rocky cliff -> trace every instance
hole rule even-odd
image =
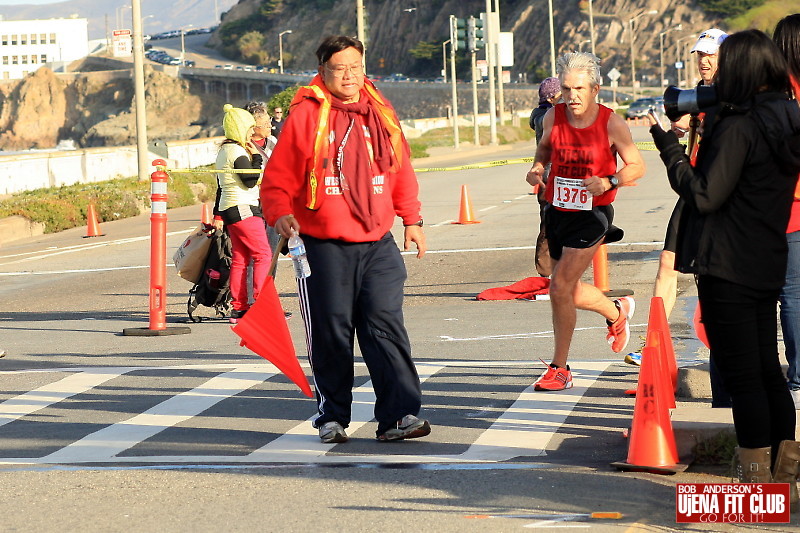
[[[60,140],[71,139],[78,147],[107,146],[134,144],[136,138],[133,84],[129,69],[85,73],[60,78],[47,68],[41,68],[22,80],[0,85],[0,150],[23,150],[33,148],[53,148]],[[148,135],[149,139],[187,139],[205,135],[218,135],[219,110],[223,104],[212,96],[201,97],[190,92],[187,82],[146,67],[145,83]]]
[[[606,71],[615,66],[623,73],[621,84],[629,84],[630,44],[627,26],[630,19],[646,11],[657,10],[658,14],[638,17],[635,28],[637,69],[645,76],[657,76],[660,60],[660,33],[681,24],[682,30],[668,32],[665,41],[665,63],[672,65],[675,60],[675,39],[718,25],[720,21],[705,15],[693,1],[679,0],[593,0],[596,49]],[[421,42],[439,44],[449,38],[449,15],[461,18],[475,16],[486,9],[486,0],[389,0],[365,0],[368,32],[368,68],[373,74],[408,73],[422,66],[409,52]],[[291,29],[293,33],[283,38],[285,64],[291,69],[301,70],[315,67],[314,51],[322,36],[332,34],[356,34],[355,1],[318,2],[291,0],[269,1],[273,15],[259,18],[258,9],[267,2],[260,0],[241,0],[225,15],[224,24],[256,17],[264,24],[265,46],[269,58],[274,61],[278,53],[277,32]],[[550,42],[548,2],[541,0],[505,0],[500,2],[501,31],[513,31],[515,64],[512,70],[514,79],[518,73],[550,72]],[[555,45],[558,53],[575,50],[583,43],[583,50],[589,50],[589,20],[586,1],[554,0]],[[442,55],[441,48],[429,61],[428,69],[441,69]],[[318,6],[333,5],[326,10]]]

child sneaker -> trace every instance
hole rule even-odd
[[[557,391],[572,388],[572,375],[568,365],[564,368],[558,367],[550,364],[545,372],[534,384],[534,390],[539,391]]]
[[[613,322],[606,321],[608,325],[608,329],[607,340],[611,346],[612,351],[619,353],[623,351],[627,345],[630,337],[629,324],[634,315],[635,303],[633,298],[626,296],[613,302],[619,311],[619,317]]]

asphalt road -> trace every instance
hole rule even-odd
[[[728,480],[691,470],[674,476],[616,472],[608,463],[625,459],[628,445],[621,432],[631,424],[633,401],[621,392],[634,386],[638,373],[607,348],[603,319],[580,312],[570,363],[575,373],[575,388],[559,393],[534,393],[530,387],[551,355],[553,339],[548,301],[475,301],[475,294],[534,275],[533,246],[539,211],[524,179],[527,163],[488,168],[419,173],[430,253],[421,261],[407,254],[406,319],[423,384],[425,416],[431,420],[434,432],[425,439],[395,443],[375,442],[370,379],[359,357],[356,361],[354,419],[348,444],[321,445],[310,423],[315,404],[260,358],[240,346],[226,323],[214,320],[191,325],[190,334],[159,337],[121,336],[123,328],[147,327],[149,217],[100,224],[105,236],[84,240],[84,228],[15,242],[0,249],[0,346],[9,352],[0,364],[0,477],[3,489],[1,531],[513,531],[574,527],[605,531],[720,530],[719,526],[674,524],[675,482]],[[643,333],[665,225],[675,200],[655,152],[643,152],[649,170],[638,186],[620,190],[615,223],[627,231],[624,241],[608,248],[611,287],[634,290],[638,302],[630,349]],[[686,323],[696,300],[691,278],[682,277],[672,327],[680,364],[694,361],[698,346]],[[516,145],[418,161],[417,168],[530,156],[533,147]],[[276,281],[284,307],[296,315],[288,322],[302,363],[304,339],[289,262],[281,260]],[[199,206],[169,210],[168,256],[200,219]],[[188,285],[168,268],[168,319],[171,325],[184,325]],[[462,184],[467,186],[478,224],[456,225]],[[589,518],[596,510],[622,513],[617,520]],[[636,140],[646,140],[644,128],[633,128]]]

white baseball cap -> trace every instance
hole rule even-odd
[[[691,53],[700,52],[707,54],[717,54],[721,43],[727,38],[728,34],[721,30],[717,29],[710,29],[702,32],[699,37],[694,47],[692,48]]]

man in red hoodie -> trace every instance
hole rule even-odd
[[[358,337],[360,350],[370,373],[376,397],[377,440],[386,441],[421,437],[430,433],[430,423],[417,417],[421,407],[421,389],[402,315],[403,288],[406,277],[405,265],[390,231],[396,215],[403,220],[405,251],[414,243],[420,259],[426,251],[416,176],[411,166],[408,146],[392,106],[364,75],[362,42],[348,36],[327,37],[317,49],[318,73],[308,86],[299,89],[292,103],[281,137],[266,168],[260,193],[268,222],[285,238],[298,231],[304,241],[311,270],[310,277],[298,280],[299,294],[306,299],[303,310],[309,357],[314,376],[319,415],[313,423],[324,443],[337,443],[349,440],[345,431],[351,419],[354,332]]]

